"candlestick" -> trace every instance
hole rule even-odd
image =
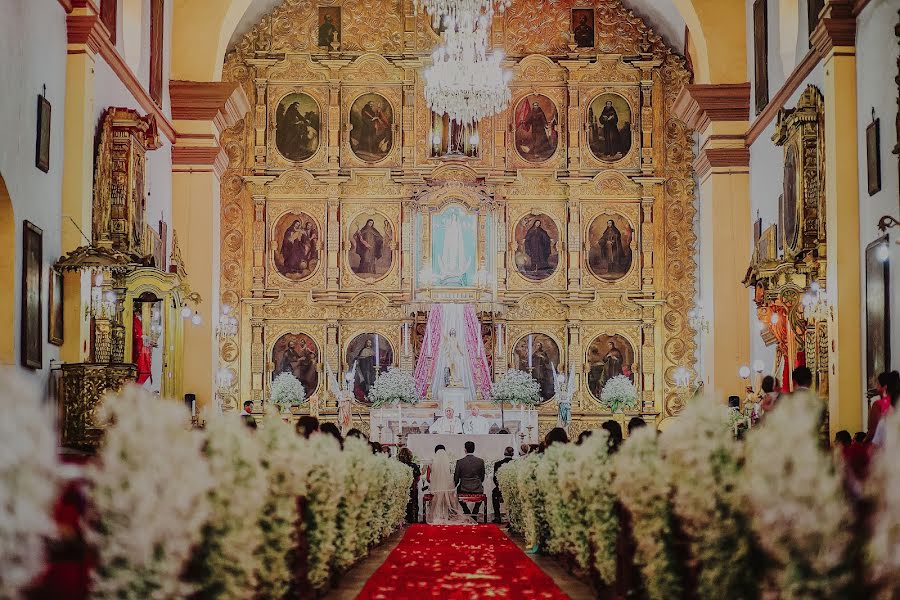
[[[376,376],[380,372],[380,362],[379,339],[380,337],[377,333],[374,337],[375,365]]]
[[[529,334],[528,339],[528,368],[531,369],[533,368],[533,334]]]

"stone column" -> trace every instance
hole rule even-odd
[[[861,322],[862,307],[861,280],[860,210],[858,184],[857,88],[855,43],[856,21],[852,13],[853,2],[849,0],[829,0],[812,38],[813,45],[823,58],[824,69],[825,149],[826,246],[827,262],[826,284],[829,307],[829,410],[831,431],[842,430],[857,431],[862,428],[865,406],[864,395],[866,387],[863,371],[864,349],[862,345]]]
[[[720,395],[740,394],[743,387],[738,372],[740,367],[750,363],[750,293],[741,283],[751,259],[751,241],[752,222],[749,191],[749,150],[746,146],[744,135],[748,127],[749,111],[749,84],[702,84],[685,86],[675,101],[674,111],[685,123],[699,133],[699,152],[693,165],[699,182],[700,231],[699,238],[700,299],[710,331],[701,342],[705,386]]]
[[[184,344],[188,350],[184,354],[184,392],[196,394],[199,406],[209,406],[214,396],[218,346],[215,334],[215,326],[219,311],[220,235],[220,178],[227,165],[227,159],[218,139],[222,132],[248,114],[251,107],[241,87],[233,83],[171,81],[170,88],[172,115],[177,132],[177,142],[172,150],[173,176],[172,214],[174,231],[180,234],[178,238],[191,289],[200,294],[202,323],[185,327]]]

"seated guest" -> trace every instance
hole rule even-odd
[[[484,494],[483,482],[485,477],[485,465],[483,459],[474,456],[475,446],[474,442],[468,441],[464,444],[466,456],[457,461],[454,473],[454,483],[457,487],[459,494]],[[460,502],[465,514],[478,514],[481,503],[475,502],[473,511],[470,512],[466,502]]]
[[[602,428],[608,432],[609,436],[607,443],[608,453],[611,455],[617,452],[623,440],[623,434],[620,424],[614,420],[608,420],[602,424]]]
[[[338,428],[336,424],[330,422],[326,422],[321,425],[319,431],[324,434],[328,434],[331,435],[337,439],[342,449],[343,447],[343,439]]]
[[[382,446],[379,442],[374,441],[370,442],[369,443],[372,450],[373,455],[377,455],[382,453]]]
[[[524,456],[530,453],[530,444],[526,444],[522,443],[520,447],[520,456]]]
[[[504,453],[504,458],[498,461],[494,465],[493,479],[494,485],[494,489],[492,490],[493,522],[498,523],[502,522],[500,509],[500,505],[503,500],[499,485],[497,478],[497,474],[501,467],[507,463],[513,461],[514,447],[506,447]]]
[[[647,426],[646,422],[642,418],[638,417],[634,417],[630,419],[627,428],[629,437],[630,436],[639,429]]]
[[[319,422],[316,417],[309,415],[304,415],[299,418],[295,426],[297,434],[302,436],[308,439],[312,433],[319,430]]]
[[[592,430],[583,430],[579,435],[576,442],[576,445],[581,445],[588,438],[592,436],[593,432]]]
[[[239,416],[245,416],[252,415],[253,405],[253,401],[248,400],[243,403],[243,409]]]
[[[554,443],[560,443],[565,444],[569,442],[569,438],[564,428],[556,427],[549,431],[545,437],[545,442],[544,440],[545,447],[550,447]]]
[[[775,378],[770,375],[766,375],[762,380],[761,385],[763,396],[761,403],[761,407],[763,414],[770,412],[775,408],[780,395],[778,391]]]
[[[846,454],[846,451],[850,448],[852,441],[850,434],[847,430],[841,430],[836,433],[834,441],[833,448],[842,452],[842,454]]]
[[[811,370],[805,366],[799,366],[792,371],[792,379],[794,386],[794,393],[809,393],[813,382],[813,376]]]
[[[352,428],[347,432],[346,437],[348,438],[353,437],[359,439],[365,440],[365,436],[363,434],[360,430],[356,428]]]
[[[419,466],[413,462],[413,455],[409,448],[403,447],[398,454],[398,461],[410,467],[413,473],[413,480],[410,491],[410,497],[408,501],[406,512],[406,519],[408,523],[416,523],[418,520],[418,491],[421,474]]]

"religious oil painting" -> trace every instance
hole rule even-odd
[[[303,385],[307,398],[317,390],[319,376],[318,372],[319,352],[317,345],[309,335],[302,333],[289,333],[280,337],[273,346],[271,358],[272,362],[272,379],[285,372],[292,373]]]
[[[596,97],[589,105],[587,118],[588,138],[589,146],[593,154],[600,160],[612,162],[618,161],[627,155],[631,149],[632,143],[632,111],[628,103],[622,96],[612,93],[605,93]]]
[[[623,375],[627,377],[633,382],[636,369],[634,349],[630,343],[623,336],[616,334],[604,334],[596,337],[589,346],[587,354],[588,372],[588,386],[592,395],[599,399],[603,388],[609,380],[616,376]]]
[[[889,236],[885,235],[869,244],[865,251],[865,305],[867,386],[871,391],[878,388],[876,379],[880,373],[891,370],[891,340],[889,266],[889,261],[881,260],[879,253],[890,244]]]
[[[865,136],[866,156],[867,184],[868,192],[870,196],[879,192],[882,186],[881,177],[880,142],[880,119],[874,118],[874,108],[873,110],[873,118],[871,123],[867,126]]]
[[[628,221],[620,215],[612,213],[601,213],[592,221],[587,233],[587,239],[589,246],[587,257],[589,268],[594,275],[603,280],[614,281],[622,278],[628,273],[632,265],[633,257],[631,246],[634,235],[634,231]]]
[[[50,164],[51,111],[51,104],[43,95],[39,95],[37,103],[37,122],[36,145],[36,167],[45,172],[49,172]]]
[[[795,145],[791,144],[786,147],[783,176],[783,192],[782,213],[779,218],[783,224],[783,247],[792,251],[796,249],[799,230],[799,219],[800,205],[797,166],[797,151]]]
[[[302,212],[290,212],[281,216],[276,224],[272,240],[274,249],[274,260],[277,270],[284,276],[293,281],[300,281],[306,279],[314,273],[319,265],[320,243],[320,235],[318,225],[312,217]]]
[[[533,94],[525,97],[520,100],[515,110],[515,146],[520,155],[528,161],[537,163],[542,162],[552,157],[556,152],[559,142],[559,125],[558,112],[556,106],[547,96],[540,94]]]
[[[338,6],[331,6],[325,7],[323,6],[318,8],[318,21],[317,36],[318,40],[317,45],[323,48],[328,48],[335,51],[339,50],[341,39],[341,8]]]
[[[356,401],[365,402],[369,392],[378,375],[388,370],[394,361],[394,351],[388,339],[382,335],[373,333],[364,333],[353,338],[347,348],[345,362],[347,370],[351,370],[355,367],[353,390]]]
[[[595,46],[594,25],[594,8],[571,8],[571,35],[577,48],[591,48]]]
[[[366,93],[357,98],[350,107],[350,145],[352,150],[361,160],[372,163],[379,162],[388,156],[393,146],[394,116],[392,106],[385,97],[375,93]]]
[[[526,278],[532,281],[540,281],[546,279],[556,271],[559,263],[559,230],[554,220],[545,214],[529,214],[520,219],[516,226],[514,233],[514,238],[516,246],[514,258],[517,271]]]
[[[275,141],[278,151],[286,158],[291,161],[300,162],[307,160],[315,154],[319,147],[320,141],[320,110],[318,105],[312,97],[304,93],[290,93],[279,102],[275,119],[276,126],[275,135]]]
[[[432,283],[438,287],[469,287],[475,285],[477,262],[477,214],[468,212],[462,205],[452,204],[441,211],[431,216],[431,267]]]
[[[540,395],[545,402],[554,396],[555,392],[554,388],[553,373],[554,368],[559,369],[560,359],[560,348],[554,339],[544,333],[531,333],[521,338],[516,344],[513,351],[513,367],[531,374],[540,386]]]
[[[42,230],[29,221],[23,221],[22,283],[21,352],[22,365],[28,368],[39,369],[43,367],[42,351],[43,347],[43,318],[41,305],[42,273],[43,267]]]
[[[49,275],[48,330],[48,341],[52,344],[59,346],[63,344],[64,339],[63,284],[63,273],[50,268]]]
[[[355,217],[351,223],[349,237],[349,265],[354,274],[365,280],[373,281],[379,279],[389,272],[393,263],[394,232],[390,221],[381,214],[372,212],[365,212]]]

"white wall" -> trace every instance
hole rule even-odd
[[[46,379],[51,359],[59,359],[58,347],[47,344],[48,270],[58,257],[60,250],[61,204],[66,56],[66,29],[65,12],[57,0],[0,0],[0,84],[0,173],[5,181],[12,200],[16,225],[15,266],[14,289],[2,291],[13,294],[15,301],[15,315],[0,315],[4,319],[14,319],[17,325],[14,329],[15,362],[19,363],[21,304],[22,223],[26,219],[43,229],[43,253],[44,267],[42,297],[44,347],[42,377]],[[46,96],[52,105],[50,171],[46,174],[35,167],[36,104],[43,85],[47,85]]]
[[[898,168],[897,156],[891,153],[897,142],[895,124],[898,90],[893,78],[897,75],[898,40],[893,30],[899,19],[900,0],[872,0],[858,18],[857,45],[858,122],[860,225],[862,276],[861,284],[865,291],[865,247],[883,234],[875,227],[881,215],[889,215],[900,219]],[[889,259],[892,368],[897,369],[900,364],[900,246],[896,243],[900,238],[900,228],[889,230],[891,255]],[[865,129],[871,123],[873,107],[876,117],[880,119],[881,191],[871,197],[868,192],[866,162]],[[861,331],[865,337],[865,314],[861,314]],[[863,373],[865,373],[865,356],[863,356]],[[865,349],[865,339],[861,348]]]

